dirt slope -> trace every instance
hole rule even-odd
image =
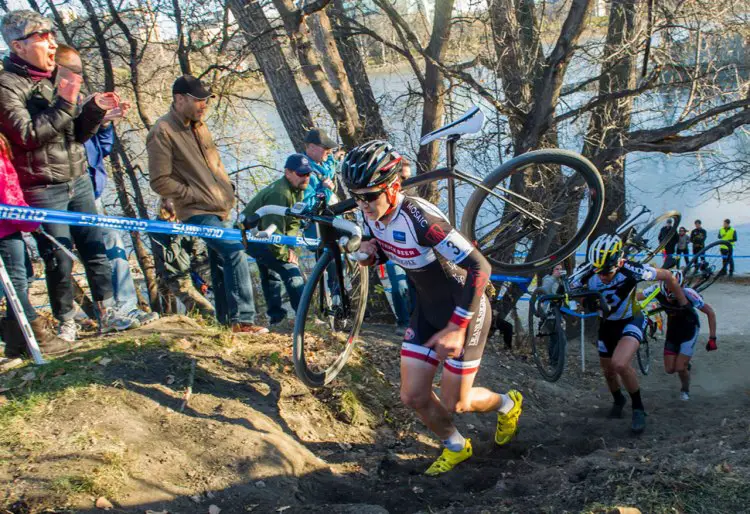
[[[391,327],[369,326],[364,335],[366,342],[334,388],[311,393],[294,378],[290,363],[288,334],[239,339],[178,316],[115,339],[92,340],[86,350],[42,368],[23,368],[0,376],[0,426],[0,505],[13,512],[93,512],[96,498],[107,497],[116,512],[208,512],[212,504],[227,512],[343,513],[482,512],[590,512],[602,506],[630,505],[647,512],[750,513],[750,425],[745,331],[750,325],[742,309],[745,287],[719,284],[706,298],[719,308],[719,352],[696,351],[691,402],[678,401],[679,380],[660,371],[656,352],[652,374],[643,380],[643,398],[649,413],[647,433],[637,439],[628,433],[629,420],[604,419],[611,400],[595,367],[595,348],[586,345],[587,372],[580,372],[577,342],[571,340],[570,363],[562,379],[556,385],[543,382],[521,353],[507,354],[493,341],[484,358],[479,382],[495,389],[519,388],[527,397],[520,435],[508,447],[496,448],[492,442],[492,416],[463,415],[459,427],[474,440],[476,457],[445,477],[430,479],[420,475],[439,449],[417,420],[398,404],[398,342]],[[195,361],[192,398],[180,411]]]

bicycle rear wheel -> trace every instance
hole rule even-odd
[[[604,204],[604,188],[601,176],[593,164],[578,154],[566,150],[546,149],[526,153],[508,161],[492,172],[472,194],[464,210],[461,226],[462,232],[471,239],[490,262],[495,272],[518,273],[534,272],[552,267],[572,254],[593,230],[601,215]]]
[[[684,287],[689,287],[698,292],[703,291],[715,282],[719,276],[722,276],[722,271],[726,273],[724,266],[724,253],[728,256],[733,251],[733,247],[729,242],[723,241],[717,241],[710,244],[693,256],[693,257],[683,269],[684,283]]]
[[[565,333],[562,316],[559,305],[553,304],[547,306],[537,305],[537,299],[544,294],[536,290],[531,296],[528,319],[528,330],[531,340],[532,353],[535,363],[543,378],[550,382],[555,382],[560,378],[565,366],[567,339]]]
[[[637,233],[630,241],[626,241],[624,252],[626,258],[635,262],[643,264],[647,263],[653,259],[657,254],[663,250],[669,241],[677,232],[681,218],[679,211],[674,210],[666,212],[653,220],[640,230]],[[673,221],[672,229],[668,232],[660,239],[659,234],[662,227],[669,218]]]
[[[360,330],[366,307],[368,287],[368,276],[366,268],[343,257],[340,252],[325,250],[317,262],[307,282],[301,298],[296,318],[293,337],[293,360],[296,372],[300,380],[311,388],[321,387],[332,381],[338,374],[346,363],[352,351]]]

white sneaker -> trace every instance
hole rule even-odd
[[[680,395],[680,399],[683,401],[687,401],[690,399],[689,394],[688,392],[682,391],[681,391]]]
[[[133,319],[119,316],[113,309],[107,307],[101,315],[100,326],[100,332],[104,334],[115,331],[123,331],[132,327],[135,323]]]
[[[159,319],[159,314],[155,312],[146,312],[142,310],[138,309],[134,309],[127,314],[127,317],[132,319],[137,322],[139,326],[142,326],[157,320]]]
[[[58,337],[64,340],[69,343],[74,343],[77,338],[77,325],[75,319],[70,319],[61,323],[58,330]]]

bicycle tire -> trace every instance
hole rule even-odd
[[[575,187],[583,196],[587,190],[589,194],[589,208],[583,221],[577,231],[559,247],[552,250],[548,248],[541,251],[542,255],[531,256],[538,249],[536,239],[530,237],[532,253],[526,253],[524,262],[515,262],[517,241],[512,243],[512,252],[507,260],[489,252],[482,252],[492,265],[494,273],[526,273],[537,272],[551,267],[569,257],[592,233],[601,216],[604,206],[604,185],[599,171],[589,160],[574,152],[557,149],[543,149],[529,152],[516,157],[499,166],[484,179],[481,187],[477,187],[468,200],[461,219],[461,231],[473,241],[477,242],[481,240],[481,234],[477,234],[477,221],[483,202],[490,196],[487,189],[492,190],[512,175],[529,170],[534,171],[544,165],[555,167],[565,166],[572,169],[577,173],[580,180],[567,182],[573,195]],[[528,224],[530,219],[519,212],[512,213],[506,218],[513,218],[508,224],[512,225],[511,238],[521,236],[522,230],[514,220],[525,219]],[[549,240],[548,234],[555,236],[559,233],[550,225],[539,230]],[[553,213],[570,206],[569,195],[567,205],[554,206]],[[541,203],[531,199],[526,207],[530,208]],[[507,228],[499,227],[498,232],[505,232]],[[560,220],[567,211],[559,213]],[[565,179],[565,175],[561,173],[559,178]],[[541,171],[538,176],[546,177]],[[495,246],[501,245],[495,241]]]
[[[644,240],[649,231],[662,224],[668,219],[673,219],[673,229],[659,243],[656,247],[652,249],[638,245],[626,245],[624,249],[624,254],[627,258],[629,250],[633,249],[640,250],[636,257],[630,260],[641,264],[645,264],[651,261],[657,254],[663,250],[668,242],[677,232],[681,218],[680,212],[675,210],[670,210],[659,216],[650,222],[635,235],[637,241]],[[645,252],[642,257],[638,257],[643,249]]]
[[[341,296],[341,302],[337,307],[333,302],[333,297],[328,290],[326,271],[335,258],[340,258],[340,252],[323,251],[308,279],[300,299],[293,334],[293,360],[296,374],[303,383],[311,388],[323,387],[336,378],[348,360],[352,352],[363,321],[367,301],[368,285],[368,274],[366,268],[342,258],[342,268],[349,277],[351,291],[347,291],[346,284]],[[346,330],[337,328],[337,313],[344,311],[350,300],[354,304],[351,310],[351,325],[343,342],[338,333]],[[331,362],[318,369],[311,366],[311,354],[314,341],[317,345],[314,350],[331,355]],[[320,341],[323,337],[307,325],[310,321],[314,326],[317,321],[322,321],[324,326],[319,327],[321,332],[330,339],[332,350],[326,347]],[[310,318],[320,314],[324,320]],[[352,300],[358,292],[359,296],[357,301]]]
[[[637,352],[637,359],[640,371],[645,376],[649,374],[651,365],[651,352],[648,333],[644,333],[643,340],[639,346]]]
[[[721,272],[716,272],[715,265],[709,264],[716,255],[716,251],[720,256],[722,248],[728,251],[730,256],[733,252],[733,246],[728,241],[719,240],[708,245],[696,254],[693,257],[683,269],[684,283],[684,287],[689,287],[698,292],[704,291],[709,287],[721,276]]]
[[[536,367],[544,379],[550,382],[556,382],[562,375],[565,365],[567,340],[562,322],[562,316],[559,305],[552,305],[553,318],[544,320],[541,311],[536,310],[536,300],[545,293],[536,291],[531,295],[528,319],[528,331],[531,341],[532,353]],[[542,327],[548,325],[551,320],[553,325],[551,331],[545,332],[549,327]],[[551,339],[552,335],[556,336],[556,344]],[[545,361],[545,354],[550,362],[548,366]],[[556,356],[556,361],[552,359],[553,352]]]

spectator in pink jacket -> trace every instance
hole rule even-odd
[[[71,350],[75,345],[58,338],[45,319],[39,316],[31,304],[28,295],[28,286],[25,262],[25,243],[20,232],[31,232],[39,229],[39,224],[20,220],[0,220],[0,256],[5,266],[25,314],[30,324],[42,352],[47,356],[61,355]],[[17,173],[11,162],[11,150],[7,139],[0,133],[0,203],[8,205],[27,206],[18,179]],[[6,318],[0,322],[5,349],[4,353],[7,358],[21,357],[25,353],[26,342],[13,310],[8,304]]]

